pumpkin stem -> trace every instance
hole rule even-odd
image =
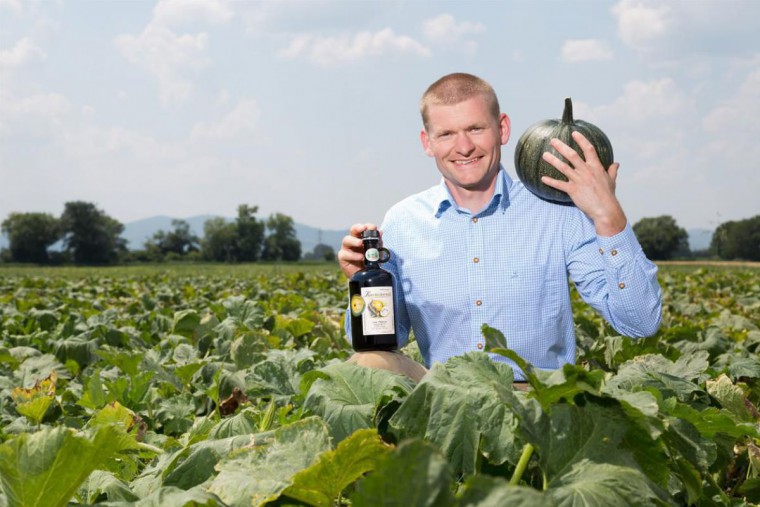
[[[571,98],[567,97],[565,100],[565,105],[562,119],[562,123],[567,124],[572,124],[574,123],[572,103]]]

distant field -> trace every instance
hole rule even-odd
[[[100,267],[64,266],[60,267],[44,266],[31,266],[15,264],[0,264],[0,276],[51,276],[67,278],[98,277],[123,277],[161,275],[176,276],[232,276],[241,278],[284,274],[300,272],[308,273],[339,272],[336,262],[261,263],[233,264],[205,263],[179,263],[142,264]],[[657,261],[662,271],[706,268],[735,269],[760,269],[760,262],[726,261]]]
[[[96,277],[123,277],[161,275],[180,276],[217,276],[256,277],[262,275],[274,275],[294,273],[298,272],[315,273],[338,271],[337,263],[327,262],[265,263],[231,264],[207,263],[180,263],[142,264],[98,267],[82,266],[66,266],[60,267],[42,266],[8,265],[0,264],[0,276],[51,276],[67,278]]]

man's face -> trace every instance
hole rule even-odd
[[[498,119],[492,116],[484,97],[476,96],[454,105],[429,105],[428,110],[428,129],[421,131],[421,141],[427,154],[435,158],[437,167],[444,177],[455,198],[460,189],[467,191],[486,191],[492,187],[499,169],[501,145],[506,144],[510,133],[510,120],[503,112]]]

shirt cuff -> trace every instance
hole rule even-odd
[[[627,223],[624,229],[616,235],[608,237],[597,236],[597,243],[599,248],[599,252],[604,258],[605,263],[610,266],[620,266],[632,261],[641,251],[641,247],[629,223]]]

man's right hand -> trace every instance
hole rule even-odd
[[[377,225],[370,223],[363,224],[355,224],[351,227],[348,235],[344,236],[338,256],[339,265],[347,278],[351,278],[353,275],[364,267],[364,249],[361,237],[362,232],[368,229],[377,229]]]

